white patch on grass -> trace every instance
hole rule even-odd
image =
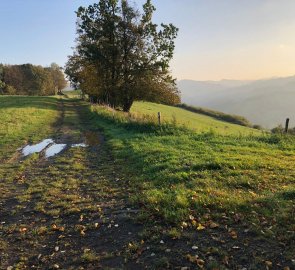
[[[84,143],[79,143],[81,144],[72,144],[71,147],[74,148],[79,147],[83,147],[84,148],[88,146],[88,145]]]
[[[54,144],[52,145],[48,148],[46,149],[45,153],[45,157],[48,158],[56,155],[60,153],[67,145],[65,144]]]
[[[55,142],[51,139],[46,139],[41,142],[37,144],[33,145],[29,145],[25,146],[22,150],[23,155],[26,156],[30,155],[34,153],[39,153],[43,150],[49,145]]]

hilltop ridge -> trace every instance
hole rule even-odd
[[[206,107],[231,114],[237,114],[245,117],[255,124],[259,124],[267,128],[273,128],[279,124],[283,124],[287,117],[291,117],[291,125],[295,126],[295,120],[292,122],[292,115],[295,115],[295,109],[294,105],[295,99],[295,75],[290,77],[266,79],[254,81],[225,80],[217,81],[202,81],[184,80],[178,81],[178,86],[181,91],[182,102],[186,103],[190,105]]]

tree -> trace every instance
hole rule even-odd
[[[3,74],[4,72],[4,68],[3,64],[0,64],[0,94],[4,94],[4,90],[6,85],[4,82]]]
[[[61,90],[65,88],[67,84],[67,80],[66,82],[61,66],[60,68],[59,65],[55,63],[52,63],[49,69],[49,70],[51,73],[52,78],[54,86],[55,92],[55,94],[61,94]]]
[[[155,8],[149,0],[144,5],[142,14],[133,7],[125,0],[100,0],[97,4],[91,5],[87,8],[81,7],[77,10],[78,23],[78,32],[77,44],[74,54],[70,56],[65,71],[73,84],[81,86],[81,90],[104,103],[129,111],[135,100],[147,100],[171,104],[180,102],[179,93],[175,85],[175,81],[171,76],[169,70],[169,64],[174,52],[174,40],[177,35],[178,29],[171,24],[162,24],[159,31],[157,25],[152,22],[152,18]]]
[[[47,68],[41,66],[37,66],[30,64],[25,64],[21,65],[0,65],[0,94],[27,95],[55,95],[55,88],[58,92],[65,87],[66,81],[63,73],[57,65]]]

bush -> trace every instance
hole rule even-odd
[[[276,127],[272,129],[271,130],[272,133],[275,134],[283,134],[284,133],[284,129],[282,125],[281,124]]]
[[[254,129],[263,130],[263,127],[259,125],[256,124],[254,125],[253,126]]]
[[[271,130],[272,133],[275,134],[284,134],[285,132],[285,128],[283,128],[283,127],[281,124]],[[289,136],[290,135],[295,135],[295,127],[290,129],[288,131]]]
[[[9,85],[8,85],[5,87],[5,91],[7,95],[15,95],[17,91],[13,86]]]
[[[180,104],[176,106],[192,112],[206,115],[214,118],[220,120],[227,122],[244,126],[248,127],[252,127],[252,124],[245,118],[241,116],[235,115],[226,114],[224,113],[208,109],[206,109],[198,107],[190,106],[186,104]]]

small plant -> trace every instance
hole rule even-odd
[[[84,252],[81,257],[81,260],[84,262],[90,263],[99,261],[100,259],[100,258],[95,252],[88,250],[84,250]]]

